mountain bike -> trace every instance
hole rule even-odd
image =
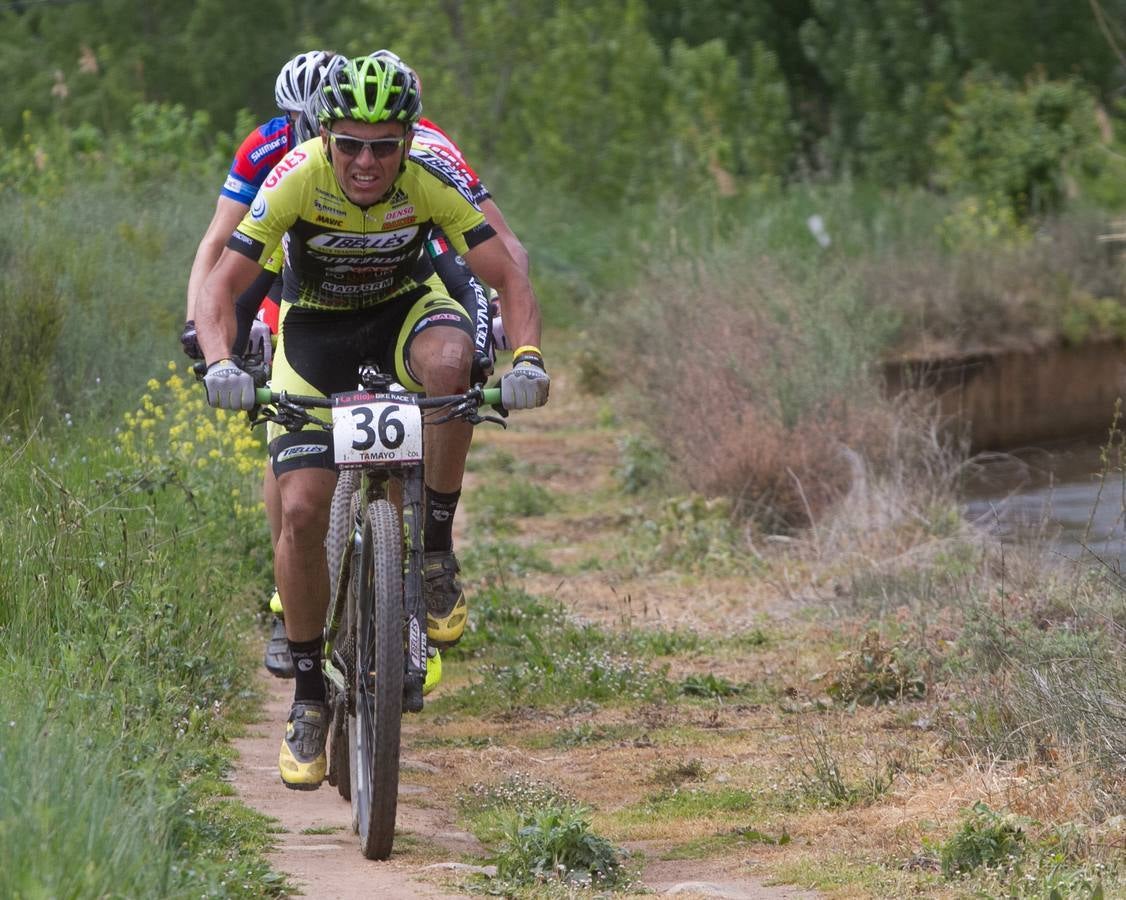
[[[505,426],[503,419],[478,413],[482,405],[500,408],[500,389],[477,386],[462,394],[430,398],[405,391],[372,365],[360,369],[360,389],[326,398],[296,396],[258,388],[251,424],[272,421],[294,432],[310,424],[331,431],[339,477],[332,503],[326,546],[329,567],[330,597],[325,626],[324,668],[333,718],[329,736],[329,780],[352,805],[353,823],[365,858],[387,859],[392,851],[397,804],[402,713],[422,711],[427,665],[426,609],[422,591],[423,549],[423,424],[438,425],[458,418],[475,425],[487,421]],[[333,411],[332,426],[308,412],[317,407]]]

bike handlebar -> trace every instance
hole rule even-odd
[[[474,388],[465,394],[442,397],[420,397],[417,404],[421,408],[434,408],[458,403],[479,393],[479,404],[499,407],[501,403],[501,390],[498,386],[490,388]],[[317,408],[331,408],[333,404],[331,398],[291,395],[285,392],[279,393],[264,387],[256,389],[255,395],[257,404],[271,404],[284,400],[302,407]]]

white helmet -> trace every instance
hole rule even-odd
[[[275,85],[275,103],[282,111],[301,113],[295,124],[298,140],[305,140],[316,134],[317,129],[313,120],[308,117],[307,110],[323,78],[325,67],[336,55],[330,51],[314,50],[297,54],[283,66],[277,77]]]
[[[395,53],[387,49],[379,49],[370,54],[370,58],[389,60],[399,65],[404,65],[402,59]]]

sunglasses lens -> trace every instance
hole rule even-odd
[[[345,155],[354,157],[360,154],[365,146],[369,148],[373,156],[377,158],[385,158],[393,155],[403,143],[402,139],[389,138],[385,139],[376,139],[367,141],[357,138],[333,134],[332,139],[337,149]]]
[[[364,145],[364,141],[354,138],[334,136],[333,140],[336,147],[339,151],[349,156],[356,156],[361,152]]]
[[[396,139],[387,139],[385,140],[376,140],[369,143],[371,149],[374,156],[378,158],[384,158],[392,155],[397,149],[401,142]]]

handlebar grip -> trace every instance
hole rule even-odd
[[[483,403],[492,406],[501,406],[501,387],[493,387],[483,389]]]
[[[261,404],[268,404],[272,402],[273,396],[271,389],[267,387],[260,387],[255,390],[256,403]]]

